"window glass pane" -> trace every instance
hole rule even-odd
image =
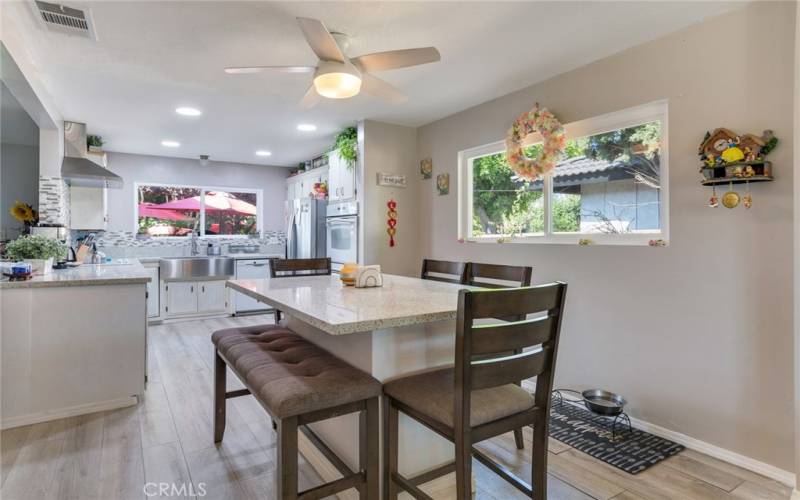
[[[506,161],[504,152],[471,159],[473,184],[472,189],[472,236],[491,235],[520,235],[542,233],[544,229],[544,203],[541,182],[530,183],[517,178]]]
[[[660,164],[661,130],[660,122],[656,121],[568,141],[564,160],[557,165],[553,178],[552,220],[554,232],[619,234],[637,232],[654,232],[660,230]]]
[[[252,193],[217,191],[205,191],[205,235],[242,235],[255,234],[257,230],[257,195]]]
[[[137,201],[138,233],[154,236],[184,236],[199,228],[200,189],[175,187],[139,185],[137,195]]]

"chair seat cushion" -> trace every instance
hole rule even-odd
[[[285,418],[379,396],[382,390],[380,382],[284,327],[276,326],[265,331],[257,327],[241,328],[239,332],[219,331],[212,336],[212,340],[230,368],[244,381],[251,391],[271,412],[277,418]]]
[[[384,393],[413,409],[449,427],[453,428],[454,398],[454,373],[452,367],[405,377],[384,384]],[[517,385],[509,384],[497,387],[472,391],[470,401],[470,425],[474,427],[528,410],[535,406],[535,401],[532,395]]]

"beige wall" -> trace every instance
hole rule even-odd
[[[414,276],[419,273],[419,251],[418,234],[419,214],[418,207],[420,198],[416,155],[417,147],[417,130],[413,128],[366,120],[360,124],[362,154],[363,184],[359,190],[361,213],[364,264],[380,264],[385,273]],[[397,203],[398,220],[396,228],[395,247],[390,247],[387,231],[387,202],[393,198]],[[408,182],[408,188],[394,188],[377,185],[376,173],[406,174]]]
[[[569,282],[567,314],[563,332],[556,386],[574,388],[603,387],[626,395],[633,416],[793,472],[792,217],[792,122],[795,4],[762,2],[637,47],[420,128],[418,134],[418,158],[433,157],[434,173],[448,172],[455,187],[458,151],[502,139],[511,121],[537,101],[550,108],[565,123],[661,99],[669,99],[670,243],[667,248],[457,243],[457,193],[437,196],[434,181],[421,181],[420,236],[426,257],[533,265],[536,283],[559,279]],[[719,126],[756,134],[770,127],[783,141],[771,156],[777,182],[752,186],[753,209],[705,208],[710,190],[699,185],[697,147],[706,131]]]

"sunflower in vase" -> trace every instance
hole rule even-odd
[[[37,211],[30,205],[17,200],[10,209],[9,212],[14,218],[25,225],[26,230],[38,223],[39,219]]]

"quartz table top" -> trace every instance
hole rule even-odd
[[[338,335],[455,319],[457,313],[458,291],[468,286],[383,274],[383,287],[367,288],[356,288],[343,285],[337,276],[316,276],[246,280],[229,280],[226,286],[276,308],[332,335]]]
[[[110,263],[102,264],[84,264],[80,266],[59,270],[54,269],[49,275],[35,276],[31,279],[24,281],[0,281],[0,289],[34,288],[49,287],[88,286],[146,283],[150,281],[150,276],[145,269],[137,259],[118,259]]]

